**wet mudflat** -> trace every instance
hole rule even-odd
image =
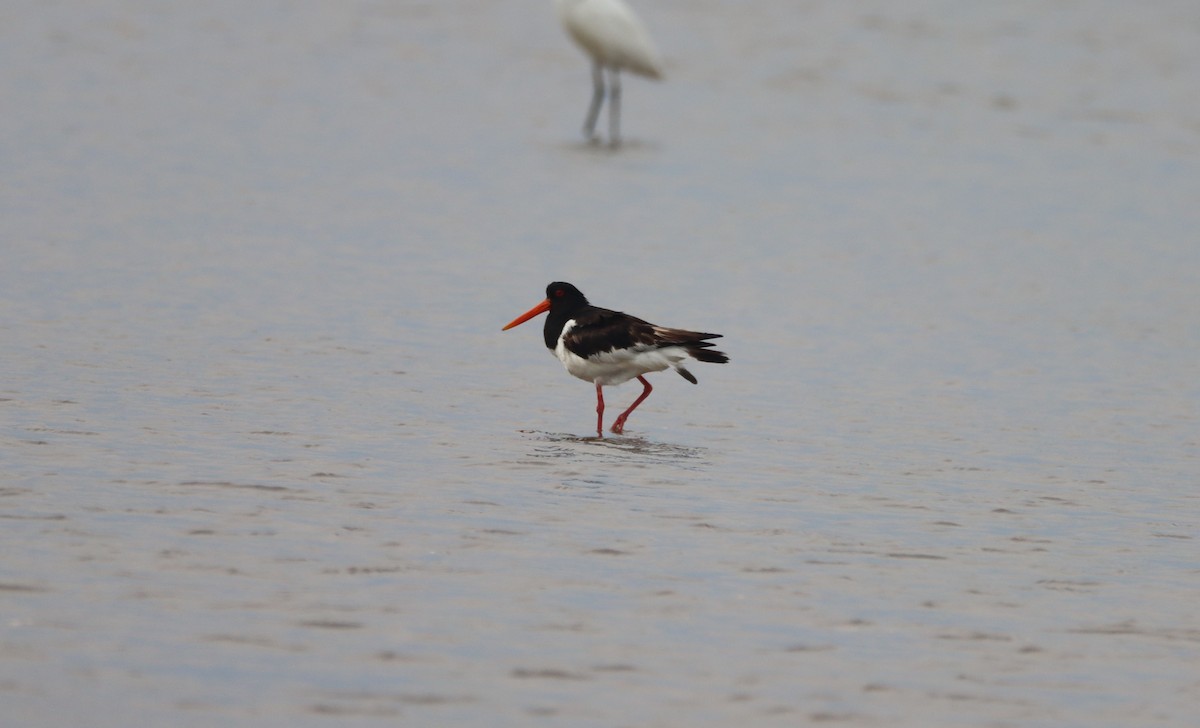
[[[301,3],[278,8],[220,2],[180,8],[28,2],[6,9],[0,45],[3,141],[0,425],[0,705],[20,725],[631,725],[1190,726],[1200,706],[1199,289],[1200,29],[1189,4],[944,8],[937,4],[639,3],[667,61],[665,83],[626,81],[622,148],[585,145],[577,135],[589,94],[586,63],[557,28],[550,3]],[[698,387],[666,371],[620,437],[592,438],[594,393],[545,352],[537,322],[501,334],[499,327],[538,300],[549,280],[572,280],[596,303],[667,325],[722,332],[731,364],[694,366]],[[614,412],[636,396],[637,385],[608,390]]]

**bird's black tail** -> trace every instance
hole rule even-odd
[[[714,363],[727,363],[730,359],[725,353],[712,348],[716,345],[703,339],[718,338],[722,335],[716,334],[695,333],[686,341],[680,343],[692,357],[701,362]],[[682,376],[693,384],[698,384],[697,379],[684,367],[676,365],[675,369]]]
[[[715,344],[707,340],[723,337],[719,334],[707,333],[661,327],[655,327],[655,333],[658,338],[658,344],[663,347],[676,346],[683,348],[689,355],[699,361],[709,363],[727,363],[730,359],[724,352],[714,349]],[[685,368],[679,364],[675,364],[674,368],[682,376],[693,384],[697,383],[696,378]]]
[[[713,349],[714,344],[706,341],[698,341],[686,343],[686,349],[691,356],[701,362],[716,363],[727,363],[730,359],[725,353],[718,350]],[[706,337],[715,337],[720,335],[713,335],[705,334]]]

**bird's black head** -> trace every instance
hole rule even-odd
[[[546,293],[549,311],[544,327],[544,337],[547,348],[554,350],[558,339],[566,323],[575,318],[589,306],[587,299],[576,287],[569,283],[563,282],[552,282],[547,287]]]
[[[552,282],[546,288],[546,298],[550,302],[551,310],[573,310],[588,304],[586,297],[572,284],[564,282]]]
[[[587,300],[579,290],[569,283],[555,282],[548,285],[545,299],[526,312],[504,326],[501,330],[508,330],[536,316],[549,311],[546,331],[547,341],[551,341],[550,334],[552,328],[555,340],[565,324],[574,314],[588,306]],[[547,345],[554,349],[554,344]]]

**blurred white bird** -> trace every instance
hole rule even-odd
[[[593,95],[583,129],[585,136],[590,140],[596,140],[595,127],[605,95],[604,70],[609,72],[609,139],[612,146],[619,144],[620,83],[619,72],[623,69],[654,79],[662,78],[661,63],[656,49],[644,25],[624,0],[555,0],[558,13],[565,29],[592,60]]]

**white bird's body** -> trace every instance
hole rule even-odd
[[[555,0],[560,19],[567,32],[592,60],[594,93],[584,125],[585,135],[590,139],[595,139],[595,125],[605,94],[603,74],[606,69],[609,75],[610,141],[614,145],[619,142],[620,71],[626,69],[634,73],[654,79],[662,78],[661,60],[646,28],[630,7],[624,0]]]
[[[657,79],[662,77],[661,62],[656,49],[644,25],[624,0],[555,0],[561,22],[571,36],[597,64],[609,69],[627,69],[637,74]]]

